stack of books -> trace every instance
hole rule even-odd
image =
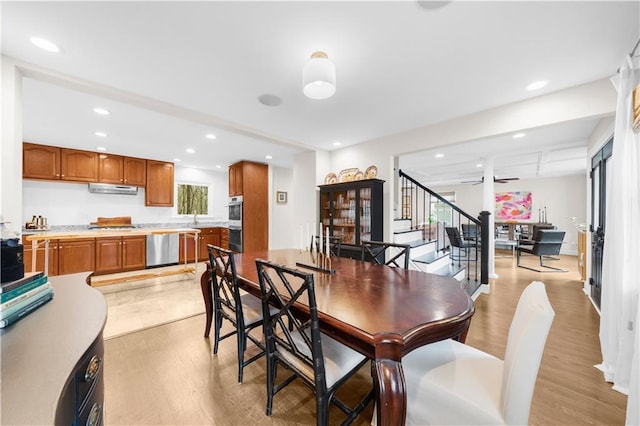
[[[27,315],[53,298],[53,290],[47,276],[42,272],[35,272],[31,273],[25,273],[24,277],[16,280],[0,284],[0,328],[4,328]]]

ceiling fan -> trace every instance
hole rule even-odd
[[[498,178],[494,176],[493,179],[495,183],[506,183],[510,181],[519,180],[519,178],[518,177],[504,178]],[[464,181],[460,183],[470,183],[475,185],[480,184],[484,182],[484,178],[483,176],[480,180],[468,181]]]

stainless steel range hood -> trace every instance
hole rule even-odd
[[[93,183],[88,183],[88,189],[90,193],[107,194],[115,194],[136,195],[138,192],[138,187],[134,186],[118,185],[107,184]]]

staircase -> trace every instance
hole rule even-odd
[[[393,243],[411,245],[409,268],[420,271],[453,278],[459,281],[469,295],[473,295],[481,284],[488,284],[488,233],[488,212],[482,212],[479,218],[475,218],[438,194],[428,189],[401,171],[399,171],[402,204],[401,217],[394,220]],[[481,228],[481,240],[485,243],[477,243],[478,258],[467,257],[463,259],[456,250],[452,257],[450,244],[445,232],[445,226],[461,227],[462,223],[475,224]]]

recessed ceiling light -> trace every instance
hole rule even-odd
[[[108,110],[100,107],[97,107],[93,109],[94,112],[101,115],[108,115],[111,113]]]
[[[477,168],[482,167],[483,167],[483,164],[479,163],[475,165],[477,166],[475,167],[479,167]]]
[[[223,167],[220,165],[216,165],[216,169],[217,168],[219,169]]]
[[[271,94],[263,94],[258,97],[258,101],[262,104],[266,106],[278,106],[282,103],[282,99],[279,97],[275,95]]]
[[[211,133],[207,134],[204,136],[208,139],[209,139],[213,140],[216,139],[216,135],[215,135]]]
[[[61,53],[62,49],[54,43],[50,41],[43,38],[34,36],[30,38],[31,43],[40,48],[49,52],[56,53]]]
[[[540,89],[544,87],[548,84],[548,81],[544,80],[539,80],[541,81],[537,81],[530,84],[526,87],[526,90],[531,91]]]
[[[191,148],[187,148],[185,151],[188,153],[192,154],[195,153],[195,149]]]
[[[179,162],[182,160],[178,158],[174,158],[173,161],[175,162]]]
[[[270,155],[266,155],[265,158],[267,159],[271,159],[274,158]]]
[[[435,155],[435,158],[443,158],[444,156],[444,154],[440,153],[439,153]]]
[[[334,146],[338,146],[342,145],[342,143],[338,141],[334,142],[333,143]]]
[[[512,137],[516,139],[525,137],[527,135],[524,133],[517,133],[512,136]]]
[[[99,131],[95,132],[95,135],[99,137],[106,137],[108,136],[107,133]]]
[[[96,150],[103,152],[107,151],[107,149],[108,148],[99,146],[95,148],[98,149]]]

